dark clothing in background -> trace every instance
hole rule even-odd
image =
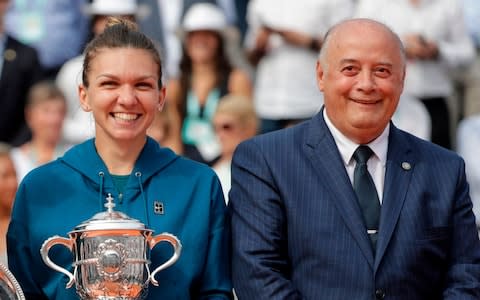
[[[43,78],[44,74],[39,62],[36,50],[31,47],[24,44],[7,35],[3,58],[3,66],[1,71],[0,82],[0,141],[8,143],[14,146],[18,146],[27,141],[30,137],[30,132],[25,122],[24,111],[28,89],[35,83]]]

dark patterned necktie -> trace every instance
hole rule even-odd
[[[356,163],[354,174],[353,186],[362,212],[367,231],[371,240],[374,252],[375,252],[378,232],[380,213],[380,203],[374,182],[367,168],[367,162],[373,153],[373,152],[368,146],[360,145],[353,154],[353,158],[355,159]]]

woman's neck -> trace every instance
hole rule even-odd
[[[102,141],[97,138],[95,141],[95,145],[98,153],[107,167],[110,174],[121,175],[127,175],[131,173],[134,167],[136,161],[146,142],[146,138],[140,139],[136,141],[115,141],[117,140]]]

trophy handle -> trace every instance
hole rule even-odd
[[[150,278],[151,283],[155,286],[159,285],[157,281],[154,276],[160,271],[167,268],[175,263],[178,259],[180,255],[182,247],[181,243],[177,237],[169,233],[163,233],[150,238],[149,243],[150,249],[153,249],[157,243],[164,241],[169,242],[174,248],[174,253],[170,259],[158,267],[151,273]]]
[[[66,285],[67,288],[70,288],[73,284],[75,280],[74,275],[67,270],[59,266],[50,260],[48,253],[51,247],[58,244],[67,247],[71,252],[73,245],[71,239],[64,238],[59,236],[53,236],[45,241],[41,247],[40,251],[42,258],[46,265],[53,269],[66,275],[70,279]]]

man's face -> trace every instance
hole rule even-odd
[[[317,80],[320,90],[323,91],[326,113],[336,128],[353,141],[362,144],[366,144],[380,135],[390,120],[397,106],[403,87],[405,64],[397,40],[385,29],[376,24],[351,22],[340,26],[332,35],[326,49],[326,53],[317,64]]]

